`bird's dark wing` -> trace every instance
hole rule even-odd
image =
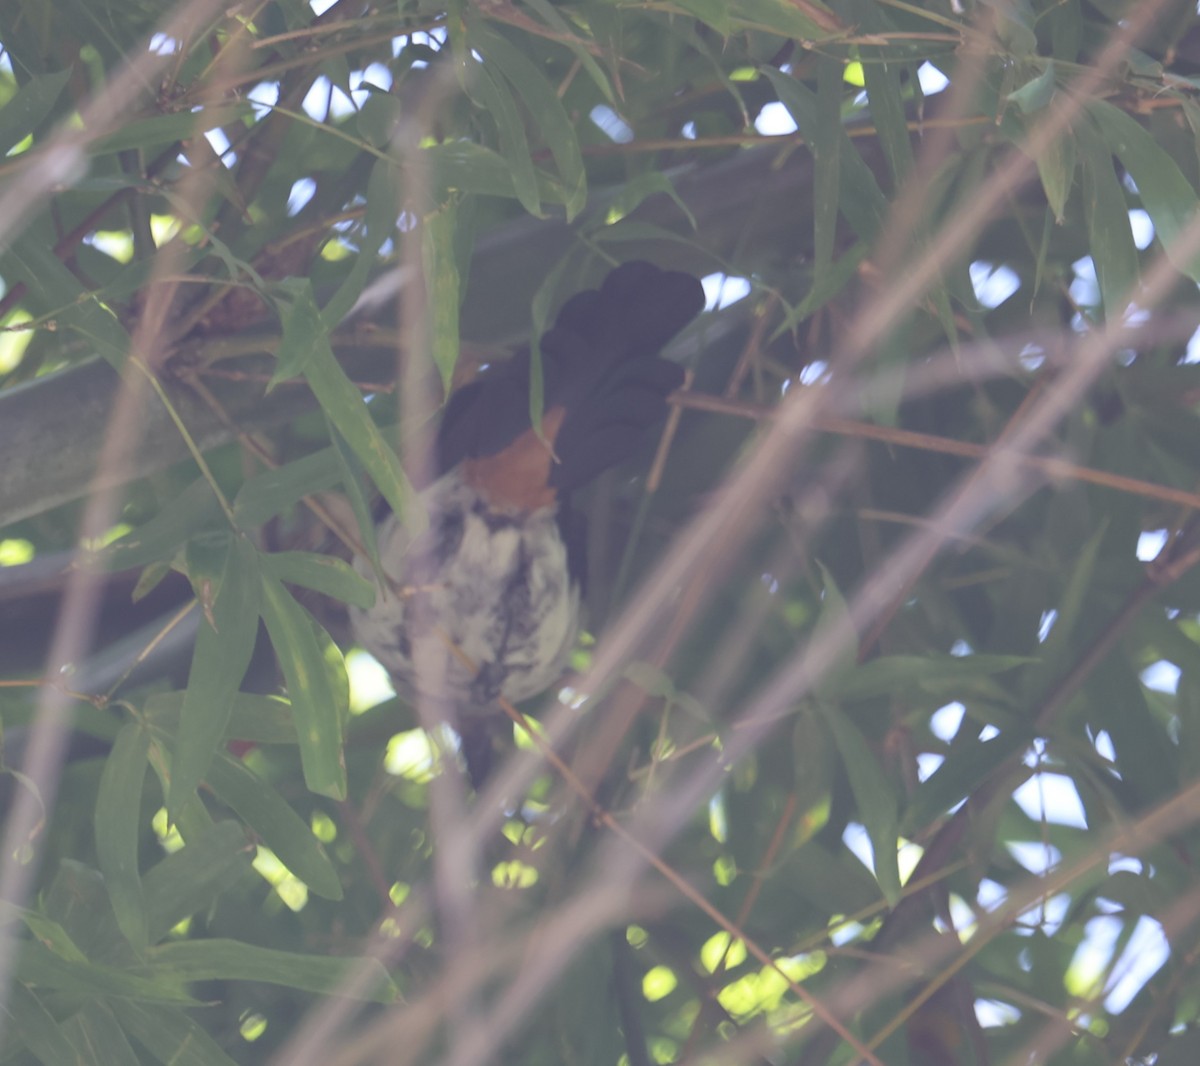
[[[693,275],[664,270],[643,261],[632,261],[612,270],[599,289],[582,292],[568,300],[541,341],[545,410],[563,409],[553,441],[557,461],[548,468],[548,488],[559,492],[574,489],[630,456],[639,445],[642,432],[665,416],[666,396],[683,382],[683,369],[658,356],[663,346],[700,312],[704,304],[703,288]],[[457,391],[447,404],[437,442],[437,470],[443,474],[461,461],[499,455],[531,431],[529,416],[529,353],[525,351]]]

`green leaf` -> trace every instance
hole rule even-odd
[[[167,799],[168,818],[173,822],[204,778],[225,733],[233,708],[232,702],[252,657],[258,626],[259,605],[258,588],[259,556],[247,538],[235,535],[227,545],[221,579],[211,607],[211,619],[206,616],[200,621],[175,745],[172,749],[171,774]]]
[[[1011,670],[1038,661],[1027,656],[974,654],[963,656],[946,654],[931,654],[919,656],[903,655],[883,656],[864,663],[847,675],[837,689],[838,699],[845,701],[870,699],[904,691],[941,690],[954,683]]]
[[[63,1028],[35,994],[23,984],[14,981],[7,989],[8,999],[5,1010],[6,1020],[12,1027],[14,1033],[37,1059],[48,1066],[69,1066],[73,1063],[85,1063],[77,1055]]]
[[[282,581],[311,589],[346,603],[366,609],[374,605],[376,594],[375,586],[359,574],[345,561],[334,556],[310,552],[277,552],[261,556],[262,569]]]
[[[585,207],[587,196],[586,174],[575,128],[554,88],[534,63],[500,34],[483,28],[487,24],[477,21],[468,37],[473,45],[483,55],[485,64],[494,65],[520,97],[531,117],[533,126],[543,138],[555,161],[563,185],[567,222],[571,221]]]
[[[988,740],[971,739],[956,747],[932,775],[919,785],[904,818],[904,830],[911,834],[918,834],[977,790],[990,775],[1007,760],[1014,756],[1031,739],[1023,730],[1007,730]]]
[[[17,967],[17,980],[32,986],[50,988],[67,996],[84,1001],[97,997],[122,997],[152,1003],[164,1003],[184,1005],[197,1005],[195,1000],[180,986],[169,981],[161,974],[151,978],[133,974],[123,967],[106,966],[88,962],[67,962],[50,952],[37,941],[23,940]]]
[[[268,785],[239,761],[220,752],[210,769],[209,784],[218,798],[238,814],[275,854],[284,865],[313,891],[324,898],[335,900],[343,898],[337,873],[308,824]]]
[[[322,994],[331,994],[340,988],[348,975],[363,966],[369,973],[368,981],[360,985],[360,998],[379,1003],[394,1002],[399,991],[377,959],[348,957],[336,958],[275,950],[221,938],[210,939],[168,943],[151,950],[149,961],[189,982],[215,980],[223,981],[240,980],[260,982]]]
[[[325,413],[343,435],[393,510],[414,524],[417,532],[422,529],[421,513],[415,506],[415,495],[395,454],[371,418],[363,397],[337,361],[330,345],[325,324],[316,306],[308,279],[293,278],[279,284],[287,296],[282,316],[284,330],[279,351],[279,364],[273,382],[301,373],[308,382]]]
[[[70,962],[86,962],[86,956],[72,940],[66,930],[57,922],[34,912],[26,912],[21,916],[25,924],[44,946],[64,960]]]
[[[859,241],[823,272],[815,272],[810,290],[799,304],[792,308],[788,308],[780,324],[771,335],[771,341],[776,340],[830,302],[856,277],[860,266],[870,252],[870,246],[864,241]]]
[[[900,63],[884,61],[862,64],[873,123],[878,131],[893,180],[894,188],[900,189],[912,172],[914,160],[911,139],[907,126],[899,75]]]
[[[843,680],[852,673],[857,658],[858,642],[853,636],[846,603],[832,573],[822,564],[818,562],[822,580],[822,600],[819,613],[813,630],[812,643],[818,644],[831,633],[841,631],[849,638],[842,641],[827,669],[823,671],[818,691],[824,695],[839,691]]]
[[[551,0],[526,0],[525,6],[538,13],[542,18],[543,22],[557,32],[559,41],[571,50],[576,60],[587,73],[606,100],[610,103],[617,103],[617,98],[610,81],[601,68],[584,41],[578,37],[578,24],[564,19]]]
[[[371,502],[367,494],[367,478],[355,456],[340,432],[330,422],[329,433],[344,493],[352,508],[361,544],[379,582],[385,582],[384,573],[379,554],[376,533],[376,523]]]
[[[108,1066],[139,1066],[140,1061],[124,1032],[106,1004],[94,1000],[84,1004],[78,1012],[66,1022],[63,1028],[76,1051],[78,1062]]]
[[[147,149],[157,145],[201,136],[205,131],[240,122],[253,115],[253,107],[248,101],[218,106],[209,106],[193,111],[189,110],[137,119],[126,119],[119,128],[93,142],[88,148],[92,155],[99,155],[130,149]]]
[[[237,692],[231,699],[233,711],[222,739],[226,741],[235,739],[267,744],[297,744],[290,704],[280,698]],[[173,737],[178,731],[180,714],[185,696],[184,692],[156,693],[147,699],[143,711],[145,719],[153,728]]]
[[[1142,203],[1153,222],[1157,236],[1172,264],[1194,281],[1200,281],[1200,253],[1186,260],[1172,250],[1177,239],[1196,215],[1198,204],[1196,193],[1177,163],[1135,119],[1106,101],[1094,100],[1087,104],[1088,113],[1095,121],[1107,146],[1118,158],[1135,183]]]
[[[174,556],[194,535],[212,527],[225,527],[218,501],[208,482],[201,477],[192,482],[183,492],[160,508],[154,517],[90,557],[86,564],[97,569],[117,571],[138,567]]]
[[[817,58],[817,91],[815,111],[819,130],[811,145],[814,157],[814,193],[813,214],[814,236],[814,279],[825,275],[833,259],[840,196],[841,112],[843,64],[832,57],[823,56]]]
[[[147,871],[142,883],[150,942],[156,943],[164,938],[179,922],[213,905],[221,894],[232,886],[251,869],[251,846],[241,825],[229,820],[217,823],[207,830],[187,840],[184,847],[164,858]]]
[[[547,329],[550,316],[550,311],[561,275],[561,270],[552,270],[540,285],[531,303],[530,371],[529,413],[531,426],[541,428],[544,411],[544,372],[540,342]]]
[[[891,907],[900,901],[901,891],[898,863],[899,821],[897,800],[884,771],[859,729],[841,709],[822,700],[818,704],[840,754],[857,807],[872,843],[875,873],[884,896]]]
[[[731,27],[730,12],[727,4],[722,0],[674,0],[674,6],[693,15],[724,37],[729,35]]]
[[[1076,164],[1076,144],[1073,132],[1066,130],[1048,144],[1036,160],[1040,179],[1049,204],[1056,221],[1061,225],[1064,221],[1065,206],[1073,183]]]
[[[346,794],[345,766],[342,757],[342,724],[338,708],[346,704],[348,697],[343,693],[340,700],[335,693],[315,623],[272,574],[263,572],[262,577],[262,607],[264,620],[287,684],[298,738],[305,781],[310,790],[342,800]]]
[[[740,25],[769,31],[789,39],[795,38],[806,41],[821,40],[836,32],[839,21],[820,0],[805,0],[804,7],[781,0],[737,0],[736,6],[731,9],[731,15]],[[825,17],[821,23],[804,14],[805,9],[822,13]]]
[[[670,197],[679,208],[693,231],[697,228],[695,216],[679,194],[669,176],[657,170],[651,170],[634,176],[623,182],[613,199],[605,220],[606,226],[614,225],[628,216],[649,197],[661,193]],[[601,232],[592,237],[597,240],[604,239]]]
[[[1089,250],[1096,270],[1106,316],[1123,316],[1139,280],[1139,260],[1130,225],[1125,195],[1113,167],[1111,152],[1098,133],[1094,124],[1085,121],[1077,124],[1075,129],[1083,180],[1083,207],[1088,230]]]
[[[839,208],[846,219],[860,237],[869,242],[876,237],[888,213],[888,203],[873,173],[857,150],[843,127],[839,125],[838,141],[839,171],[841,182]],[[769,66],[761,68],[762,73],[769,79],[779,98],[807,142],[811,144],[819,143],[825,126],[820,120],[816,95],[790,75]]]
[[[1126,802],[1132,814],[1166,801],[1176,794],[1180,786],[1178,771],[1178,750],[1162,724],[1152,715],[1145,691],[1127,658],[1110,655],[1097,665],[1086,686],[1089,725],[1096,729],[1104,729],[1109,733],[1116,756],[1115,765],[1129,793]]]
[[[332,448],[324,448],[302,458],[253,476],[244,482],[233,501],[234,519],[240,529],[249,530],[261,525],[269,519],[287,510],[304,497],[331,489],[338,483],[340,473],[337,458]]]
[[[455,247],[457,212],[452,202],[424,216],[421,249],[428,305],[426,326],[434,363],[439,371],[444,393],[449,396],[453,376],[460,352],[459,330],[460,284]]]
[[[111,1006],[121,1024],[165,1066],[237,1066],[204,1029],[181,1010],[121,1000],[112,1002]]]
[[[793,771],[793,787],[797,795],[797,804],[800,812],[808,812],[828,797],[832,789],[835,760],[832,752],[833,742],[831,733],[822,716],[814,707],[812,701],[806,700],[799,710],[792,733]]]
[[[70,68],[51,73],[40,74],[30,78],[0,110],[0,158],[7,156],[8,152],[34,131],[50,113],[70,78]]]
[[[423,160],[428,167],[431,187],[435,190],[442,190],[441,200],[453,192],[511,198],[517,195],[512,171],[504,157],[492,149],[469,141],[457,140],[428,146],[423,149]]]
[[[1107,522],[1103,524],[1078,548],[1073,567],[1056,608],[1057,616],[1047,637],[1042,643],[1040,660],[1022,677],[1024,691],[1031,702],[1037,702],[1068,666],[1080,641],[1080,628],[1094,618],[1094,613],[1087,610],[1095,584],[1096,571],[1101,559],[1101,549],[1108,529]]]
[[[74,275],[53,253],[53,249],[32,233],[26,232],[14,242],[5,255],[5,283],[10,287],[20,280],[27,286],[29,303],[43,314],[52,313],[57,330],[77,333],[99,354],[115,368],[122,368],[131,347],[130,337],[110,309],[102,304],[96,294],[85,289]]]
[[[1008,94],[1007,99],[1018,106],[1022,113],[1031,114],[1043,110],[1049,103],[1056,89],[1056,70],[1053,60],[1048,60],[1042,72],[1017,89]]]
[[[509,167],[512,184],[516,197],[529,213],[542,218],[542,213],[537,178],[523,124],[514,100],[507,87],[492,77],[491,72],[481,64],[472,60],[467,65],[467,91],[476,105],[489,115],[496,125],[499,136],[501,153]]]
[[[122,728],[104,765],[94,812],[94,826],[97,856],[111,904],[121,931],[135,949],[141,952],[149,942],[144,895],[138,866],[138,842],[143,830],[141,819],[141,801],[149,747],[149,734],[142,724],[130,721]]]
[[[365,233],[360,231],[357,254],[349,272],[339,288],[322,309],[321,316],[327,328],[331,331],[345,318],[361,294],[378,260],[380,250],[384,243],[395,235],[396,223],[402,204],[397,166],[391,159],[380,159],[373,164],[366,191],[366,204],[363,222]]]

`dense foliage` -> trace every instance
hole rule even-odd
[[[912,4],[898,0],[479,0],[475,3],[230,0],[6,0],[0,6],[0,792],[0,1062],[399,1063],[1193,1063],[1200,1049],[1200,657],[1199,394],[1200,23],[1194,2],[1065,0]],[[590,625],[565,686],[514,727],[521,751],[478,798],[466,791],[448,731],[427,732],[347,637],[343,609],[374,594],[344,559],[372,549],[370,510],[378,496],[419,523],[409,478],[447,389],[538,333],[564,298],[636,256],[704,276],[711,308],[669,351],[694,373],[660,445],[588,492]]]

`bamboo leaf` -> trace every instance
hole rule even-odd
[[[242,740],[263,744],[295,744],[297,741],[289,703],[277,697],[237,692],[232,697],[233,712],[223,735],[223,740]],[[143,712],[146,721],[155,729],[173,737],[178,731],[180,714],[185,696],[184,691],[152,694],[145,702]]]
[[[271,518],[287,510],[304,497],[333,488],[339,482],[339,468],[333,448],[324,448],[272,470],[268,470],[247,479],[235,497],[233,503],[234,519],[240,529],[249,530],[261,525]]]
[[[313,891],[326,899],[342,899],[342,889],[335,869],[308,825],[272,788],[240,762],[223,753],[218,755],[210,771],[209,783],[214,793],[237,814],[263,841],[287,868]]]
[[[148,870],[142,881],[150,943],[157,943],[184,919],[213,905],[223,892],[234,885],[251,867],[251,848],[242,825],[232,821],[222,821],[187,841],[183,848],[165,857]]]
[[[106,761],[101,778],[94,814],[94,827],[97,856],[107,892],[119,927],[135,950],[142,951],[149,942],[144,895],[138,866],[138,842],[143,830],[141,819],[141,800],[149,747],[149,734],[141,723],[129,722],[121,730]]]
[[[476,61],[469,61],[467,75],[467,91],[477,106],[489,115],[496,125],[499,136],[501,153],[510,168],[511,181],[516,197],[529,213],[537,217],[543,217],[537,179],[524,127],[513,97],[505,85],[493,78],[489,70]]]
[[[345,561],[334,556],[308,552],[277,552],[261,556],[262,568],[281,581],[315,590],[346,603],[366,609],[375,604],[375,586],[360,575]]]
[[[0,110],[0,158],[7,156],[9,152],[36,129],[50,113],[70,78],[70,69],[36,75],[28,80]]]
[[[1009,93],[1007,98],[1010,102],[1015,103],[1024,114],[1032,114],[1042,110],[1048,105],[1055,91],[1057,74],[1053,60],[1049,60],[1042,71],[1019,88]]]
[[[155,516],[87,559],[87,565],[103,570],[114,571],[129,569],[172,557],[195,535],[211,528],[224,526],[219,504],[208,482],[201,477],[192,482],[182,493],[160,508]]]
[[[110,309],[102,304],[96,294],[85,289],[72,272],[53,254],[53,250],[30,233],[25,233],[5,252],[5,283],[10,286],[21,280],[27,287],[31,304],[44,314],[52,313],[58,330],[76,333],[116,369],[123,367],[131,346],[129,335]]]
[[[245,537],[235,536],[227,544],[222,575],[211,608],[200,622],[175,745],[172,749],[171,774],[167,800],[168,818],[173,822],[204,778],[225,733],[233,708],[233,700],[252,657],[258,626],[259,605],[258,588],[259,556]]]
[[[286,680],[295,722],[306,784],[313,791],[339,799],[346,798],[345,766],[342,759],[340,707],[347,706],[348,694],[335,692],[314,623],[274,575],[264,572],[262,576],[262,601],[263,617]]]
[[[421,528],[420,513],[415,506],[415,496],[396,455],[371,418],[361,394],[338,363],[330,346],[326,327],[313,298],[311,283],[306,279],[292,278],[280,284],[285,294],[285,305],[282,316],[284,331],[279,350],[279,364],[273,382],[298,374],[305,377],[326,414],[342,434],[394,511]]]
[[[885,898],[891,907],[900,901],[901,890],[898,863],[899,821],[897,800],[883,769],[858,727],[837,707],[824,701],[818,701],[824,720],[829,727],[845,768],[849,785],[873,846],[875,874]]]
[[[362,998],[379,1003],[394,1002],[399,992],[379,960],[351,957],[335,958],[275,950],[222,938],[170,943],[151,949],[150,962],[177,975],[184,981],[235,980],[262,982],[322,994],[329,994],[337,991],[349,974],[362,966],[368,969],[370,977],[362,992]]]
[[[1176,162],[1135,119],[1106,101],[1095,100],[1088,103],[1088,113],[1094,119],[1109,150],[1116,155],[1137,186],[1139,196],[1154,225],[1157,236],[1172,263],[1194,281],[1200,281],[1200,253],[1188,260],[1172,250],[1176,240],[1196,215],[1198,204],[1195,190]]]
[[[536,65],[502,35],[483,28],[484,24],[478,23],[469,38],[484,57],[484,61],[495,66],[520,97],[531,117],[533,126],[543,138],[555,161],[563,187],[567,221],[571,222],[586,204],[587,194],[586,174],[575,128],[556,92]]]
[[[235,1061],[224,1053],[220,1047],[204,1029],[181,1010],[127,1001],[114,1001],[111,1007],[121,1024],[165,1066],[236,1066]]]
[[[842,182],[839,209],[860,237],[869,242],[877,236],[888,210],[888,203],[874,175],[842,127],[838,135],[839,174]],[[821,135],[822,128],[815,94],[790,75],[771,67],[762,67],[762,73],[767,77],[804,138],[811,143],[816,143]]]
[[[358,251],[351,269],[338,289],[322,309],[321,316],[327,328],[331,331],[345,318],[361,294],[371,273],[382,245],[394,236],[402,202],[399,186],[399,174],[395,163],[389,159],[379,159],[374,164],[367,184],[365,213],[363,223],[365,231],[358,240]]]
[[[1041,182],[1056,222],[1063,225],[1066,202],[1073,184],[1076,165],[1076,151],[1074,135],[1068,129],[1047,145],[1036,161]]]
[[[424,217],[422,231],[422,259],[428,303],[427,326],[433,360],[440,373],[444,394],[449,395],[454,372],[460,354],[459,327],[460,283],[455,248],[457,213],[453,203],[447,203]]]
[[[119,128],[93,142],[88,149],[94,155],[101,155],[129,149],[145,149],[158,145],[198,137],[206,131],[239,122],[253,114],[252,105],[247,101],[195,110],[184,110],[169,114],[160,114],[127,121]]]
[[[1106,316],[1122,317],[1139,281],[1139,264],[1128,216],[1128,208],[1123,190],[1113,168],[1111,153],[1091,122],[1079,122],[1075,130],[1083,179],[1083,203],[1088,232],[1089,248],[1098,279]]]
[[[7,1021],[11,1024],[15,1034],[38,1061],[48,1066],[69,1066],[74,1063],[84,1066],[87,1060],[80,1058],[73,1047],[65,1031],[35,993],[19,982],[13,982],[7,990],[8,998],[5,1012]]]
[[[79,1063],[100,1064],[107,1066],[139,1066],[139,1059],[124,1032],[106,1004],[99,1001],[86,1002],[64,1025],[63,1029],[75,1049]]]
[[[842,79],[843,65],[832,57],[820,57],[817,61],[817,92],[815,109],[818,132],[813,142],[814,167],[814,194],[813,213],[814,235],[814,277],[824,277],[832,261],[837,227],[840,194],[841,120]]]

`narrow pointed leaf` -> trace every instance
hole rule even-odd
[[[571,221],[585,205],[587,197],[586,174],[575,128],[554,88],[531,60],[499,33],[478,29],[471,36],[474,46],[483,54],[485,63],[493,64],[521,98],[532,119],[533,127],[542,136],[554,159],[563,185],[567,222]]]
[[[308,824],[265,782],[240,762],[220,753],[210,769],[209,781],[213,792],[255,832],[289,870],[313,891],[327,899],[341,899],[342,891],[336,871]]]
[[[173,755],[167,809],[172,822],[204,778],[227,727],[233,708],[233,700],[252,657],[258,626],[258,554],[246,537],[234,536],[228,544],[223,571],[209,617],[201,618]]]
[[[85,1004],[63,1027],[77,1054],[79,1062],[99,1064],[106,1066],[139,1066],[140,1061],[124,1032],[106,1004],[100,1001],[93,1001]]]
[[[106,761],[101,778],[94,814],[94,823],[97,857],[107,891],[120,929],[136,950],[143,950],[149,942],[144,897],[138,864],[138,841],[143,829],[141,822],[141,801],[149,747],[149,734],[141,723],[130,722],[122,728]]]
[[[324,660],[324,651],[314,630],[315,624],[272,573],[262,573],[262,601],[263,617],[287,684],[297,733],[306,785],[313,791],[342,800],[346,793],[345,769],[342,757],[339,705],[345,705],[346,697],[335,695],[330,673]]]
[[[314,301],[310,282],[306,279],[291,279],[285,285],[289,298],[283,312],[283,336],[280,346],[277,379],[299,373],[305,377],[326,414],[342,434],[394,511],[416,521],[418,516],[413,493],[397,457],[372,419],[361,394],[338,363],[330,346],[327,331]]]
[[[187,981],[238,980],[261,982],[323,994],[335,992],[350,972],[361,966],[369,967],[373,977],[364,989],[364,997],[374,1002],[391,1003],[399,993],[379,960],[347,957],[335,958],[274,950],[223,938],[166,943],[152,950],[150,960],[152,964],[164,967]]]
[[[178,923],[213,904],[222,892],[231,887],[250,869],[253,849],[242,826],[235,821],[223,821],[189,840],[183,848],[165,857],[146,872],[143,883],[150,942],[156,943],[164,938]]]
[[[15,1034],[38,1061],[48,1066],[70,1066],[77,1063],[81,1066],[87,1061],[77,1055],[65,1031],[35,993],[19,982],[10,984],[5,1012],[7,1021]]]
[[[7,156],[8,152],[35,130],[50,113],[70,78],[70,68],[50,73],[37,75],[29,79],[0,110],[0,158]]]
[[[1172,263],[1194,281],[1200,281],[1200,254],[1185,259],[1172,251],[1175,241],[1196,215],[1198,204],[1195,190],[1176,162],[1144,127],[1132,117],[1106,101],[1095,100],[1088,103],[1088,112],[1096,122],[1108,147],[1118,158],[1137,186],[1140,198],[1154,225],[1156,234]]]
[[[343,560],[334,556],[310,552],[277,552],[263,555],[261,559],[262,568],[282,581],[315,590],[343,602],[364,608],[370,608],[375,602],[375,587]]]
[[[89,558],[88,565],[100,569],[116,571],[142,566],[172,557],[193,536],[211,526],[224,523],[218,502],[206,480],[198,477],[181,493],[164,506],[147,522],[126,534]]]
[[[1091,256],[1095,267],[1106,316],[1123,316],[1139,280],[1139,263],[1128,216],[1128,207],[1123,190],[1114,170],[1111,152],[1091,123],[1085,121],[1077,124],[1076,137],[1083,180],[1083,202]]]
[[[444,392],[448,396],[460,352],[459,325],[460,282],[455,252],[455,234],[457,214],[453,203],[447,203],[428,214],[424,219],[421,250],[428,302],[427,328],[433,361],[439,372]]]
[[[897,802],[883,769],[857,726],[837,707],[821,702],[823,717],[830,729],[842,760],[857,807],[872,843],[876,876],[887,903],[894,906],[900,899],[901,888],[898,865],[899,820]]]
[[[511,94],[506,85],[494,78],[482,64],[472,61],[468,75],[468,91],[473,101],[494,120],[498,131],[501,153],[509,165],[512,183],[517,198],[529,213],[537,217],[542,217],[537,178],[523,122]]]
[[[229,1057],[202,1027],[181,1010],[122,1000],[111,1003],[113,1011],[124,1028],[164,1066],[236,1066],[235,1060]]]
[[[246,480],[233,500],[234,519],[240,529],[249,530],[261,525],[269,519],[289,509],[305,496],[325,491],[332,488],[338,483],[339,471],[333,448],[324,448],[305,457],[256,475]]]

